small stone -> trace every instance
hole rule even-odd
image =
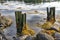
[[[36,40],[53,40],[55,39],[51,36],[45,33],[41,32],[36,35]]]
[[[25,35],[18,37],[20,40],[25,40],[28,36],[29,35]]]
[[[32,36],[28,36],[25,40],[33,40],[33,37]]]

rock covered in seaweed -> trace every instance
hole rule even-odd
[[[23,28],[22,33],[24,35],[34,35],[35,33],[35,31],[34,30],[29,28],[27,24],[25,24]]]
[[[8,17],[4,16],[3,17],[0,13],[0,27],[3,29],[11,25],[12,23],[12,19]]]

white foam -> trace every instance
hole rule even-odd
[[[56,7],[56,10],[60,10],[60,2],[51,2],[38,4],[34,5],[35,4],[28,5],[25,3],[21,3],[23,2],[19,3],[21,2],[5,2],[7,3],[0,4],[0,9],[4,9],[13,10],[26,10],[37,9],[49,7]],[[16,9],[20,7],[21,7],[21,9]]]

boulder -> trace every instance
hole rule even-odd
[[[36,36],[36,40],[53,40],[55,39],[51,36],[45,33],[41,32],[39,32]]]
[[[54,36],[56,40],[60,40],[60,33],[56,32]]]

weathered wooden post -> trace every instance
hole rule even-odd
[[[16,11],[15,14],[16,18],[16,22],[17,32],[18,35],[21,34],[21,30],[22,26],[21,28],[21,22],[22,14],[21,13],[23,12],[19,11]]]
[[[16,20],[17,32],[18,35],[22,35],[22,32],[24,24],[26,24],[26,13],[22,14],[22,12],[21,11],[17,11],[15,12]]]
[[[24,13],[23,16],[24,24],[26,24],[26,13]]]
[[[51,20],[54,24],[55,20],[55,7],[51,7],[53,8],[50,8],[51,18]]]
[[[50,18],[49,14],[50,16],[50,11],[48,7],[47,8],[47,20],[48,22]]]
[[[52,8],[47,8],[47,21],[49,21],[53,23],[55,22],[55,7],[50,7]]]

